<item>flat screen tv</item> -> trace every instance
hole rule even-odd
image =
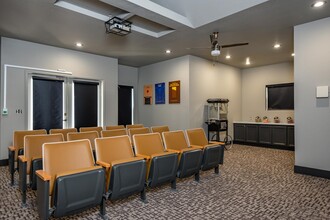
[[[294,108],[294,83],[286,83],[284,84],[283,84],[266,85],[266,109],[269,110],[293,110]]]

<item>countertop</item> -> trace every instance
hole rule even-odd
[[[232,123],[236,124],[234,123],[239,124],[255,124],[270,125],[283,125],[290,126],[294,126],[294,123],[278,123],[270,122],[266,123],[260,122],[244,121],[235,121]]]

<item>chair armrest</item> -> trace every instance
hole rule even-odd
[[[154,154],[151,155],[151,159],[158,156],[162,156],[169,155],[177,154],[179,153],[169,152],[164,152],[160,153]]]
[[[18,158],[20,161],[24,163],[25,162],[27,162],[27,158],[23,155],[19,155]]]
[[[67,171],[61,172],[56,175],[55,178],[56,180],[59,177],[66,176],[68,175],[80,173],[90,171],[97,170],[103,167],[99,166],[93,166],[91,167],[78,169]]]
[[[181,150],[181,153],[192,151],[197,151],[197,150],[201,151],[203,149],[199,148],[194,148],[196,147],[192,148],[194,147],[188,147],[190,148],[185,148]]]
[[[43,158],[39,156],[37,157],[33,157],[32,156],[31,161],[39,159],[41,159]]]
[[[96,164],[101,166],[105,168],[109,168],[111,165],[108,163],[101,161],[96,161]]]
[[[165,149],[168,151],[166,152],[178,153],[179,155],[180,151],[172,149],[167,149],[169,148]]]
[[[111,168],[112,167],[116,165],[121,164],[132,162],[143,160],[145,159],[142,157],[133,157],[131,158],[118,160],[111,162],[110,166],[111,164]]]
[[[9,151],[16,151],[16,147],[14,146],[10,146],[8,147]]]
[[[189,147],[199,149],[204,149],[204,147],[202,146],[196,145],[192,145]]]
[[[136,154],[136,157],[141,157],[148,161],[148,159],[149,161],[151,157],[146,155],[138,154]]]
[[[224,145],[225,143],[224,142],[210,141],[209,140],[209,144],[214,145],[212,144],[220,145]]]
[[[44,171],[42,170],[37,170],[36,173],[37,176],[44,181],[50,181],[51,180],[51,176]]]

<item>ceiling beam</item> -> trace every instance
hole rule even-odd
[[[128,11],[137,15],[171,28],[176,29],[183,26],[194,28],[194,27],[188,18],[155,3],[149,0],[99,0],[101,1],[123,10]]]

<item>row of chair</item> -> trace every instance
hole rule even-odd
[[[95,139],[95,144],[97,164],[102,165],[106,171],[106,185],[109,190],[106,194],[110,195],[109,199],[114,199],[131,194],[131,192],[141,191],[141,198],[145,199],[145,192],[143,187],[144,183],[133,181],[134,185],[129,187],[125,184],[123,191],[121,183],[131,181],[134,176],[140,180],[143,175],[147,177],[145,182],[147,186],[154,186],[167,181],[172,182],[172,187],[175,188],[175,176],[182,178],[188,176],[195,175],[195,179],[199,181],[199,169],[205,170],[214,168],[217,173],[221,148],[217,142],[207,146],[199,145],[207,142],[203,129],[187,130],[187,135],[192,145],[197,145],[189,148],[183,131],[168,132],[164,132],[163,136],[166,152],[164,152],[163,143],[159,134],[134,135],[134,148],[136,153],[135,158],[130,143],[130,139],[126,136],[122,136],[118,139],[112,138]],[[26,192],[26,174],[30,173],[30,179],[31,183],[36,182],[33,181],[35,170],[40,169],[40,165],[33,169],[29,168],[34,163],[32,159],[28,160],[29,150],[20,157],[20,188],[22,192]],[[36,147],[38,144],[41,152],[40,142],[48,143],[65,140],[62,134],[52,135],[31,135],[25,137],[25,146],[31,145]],[[110,178],[116,170],[121,174],[115,175],[118,181],[111,182]],[[50,211],[44,207],[39,207],[39,210],[44,210],[39,216],[44,216]],[[61,216],[71,213],[67,211],[61,215],[59,211],[53,216]],[[37,198],[43,198],[39,203],[44,204],[45,195]],[[44,151],[42,160],[45,167],[45,155]],[[23,204],[26,198],[25,193],[22,194]],[[135,162],[128,167],[127,159],[131,162]],[[50,189],[53,193],[53,186],[50,181]],[[144,163],[146,163],[146,173],[144,171]],[[201,138],[204,139],[204,143],[200,142]],[[161,174],[159,171],[160,167],[162,170]],[[94,176],[96,171],[93,168]],[[70,166],[65,166],[68,170]],[[138,173],[136,169],[141,169]],[[46,188],[42,187],[39,191]],[[46,171],[47,167],[42,169]],[[55,158],[59,158],[58,154]],[[58,163],[63,164],[59,160]],[[23,174],[25,170],[27,173]]]
[[[39,214],[41,218],[47,218],[52,214],[56,217],[68,215],[92,206],[100,205],[101,214],[104,214],[104,200],[108,198],[112,200],[128,196],[135,193],[140,192],[142,201],[146,199],[145,186],[153,187],[170,181],[172,188],[176,188],[176,177],[184,178],[195,174],[195,179],[199,181],[199,169],[206,170],[214,168],[217,174],[220,157],[220,145],[212,144],[204,147],[198,146],[184,148],[181,144],[187,144],[183,131],[174,132],[164,132],[163,135],[166,146],[172,146],[176,149],[164,148],[162,140],[159,133],[133,135],[135,154],[132,150],[128,135],[123,136],[95,139],[97,166],[95,166],[89,140],[49,143],[43,144],[43,169],[36,171],[38,178],[37,197]],[[194,137],[200,130],[187,130],[188,137]],[[49,209],[49,196],[51,196],[51,205],[56,209]]]
[[[126,125],[126,130],[124,125],[120,125],[106,126],[106,131],[101,127],[82,127],[78,130],[81,132],[90,132],[92,133],[76,134],[70,134],[71,140],[76,140],[84,138],[90,139],[94,150],[94,139],[98,137],[102,137],[115,136],[127,134],[127,130],[138,128],[144,128],[143,124],[136,124],[134,125]],[[15,131],[13,135],[13,145],[8,147],[9,169],[11,177],[11,185],[15,184],[14,183],[14,174],[18,169],[19,165],[15,166],[15,162],[18,160],[18,155],[22,155],[24,151],[24,138],[26,135],[30,135],[47,134],[47,132],[44,128],[39,130],[33,130]],[[77,133],[77,128],[68,128],[66,129],[50,129],[49,133],[52,134],[59,134],[57,133],[63,134],[64,141],[68,141],[68,133]],[[155,131],[162,130],[168,128],[167,126],[157,126],[150,129]],[[91,131],[96,131],[97,133],[93,132]]]

